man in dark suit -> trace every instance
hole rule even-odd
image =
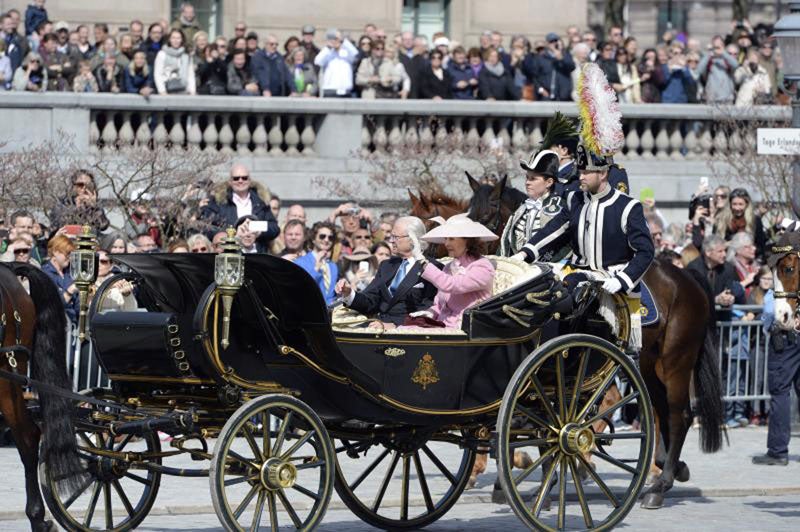
[[[382,263],[373,281],[362,291],[358,292],[344,279],[340,280],[335,289],[337,294],[344,298],[346,306],[363,314],[376,317],[379,321],[402,325],[408,314],[431,307],[437,291],[434,286],[420,277],[421,271],[419,261],[427,244],[419,238],[427,232],[420,218],[412,217],[401,217],[394,224],[388,240],[393,247],[393,256]]]

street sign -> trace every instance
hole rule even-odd
[[[800,128],[757,128],[757,153],[760,155],[800,155]]]

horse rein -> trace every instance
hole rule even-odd
[[[8,324],[8,320],[5,310],[5,301],[6,293],[4,288],[0,286],[0,353],[5,354],[9,366],[15,374],[17,371],[18,363],[15,356],[18,351],[29,356],[31,352],[26,346],[22,345],[20,335],[22,327],[22,323],[21,316],[18,309],[14,308],[12,300],[12,315],[14,320],[15,340],[15,344],[10,346],[2,346],[2,342],[4,341]]]

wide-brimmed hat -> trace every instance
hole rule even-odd
[[[470,219],[466,213],[455,215],[446,220],[438,216],[430,219],[440,224],[439,226],[433,229],[422,236],[422,240],[431,243],[444,243],[445,238],[477,238],[482,241],[493,241],[500,238],[483,225]]]
[[[548,177],[557,178],[560,159],[558,154],[554,151],[545,149],[531,154],[529,161],[520,160],[520,165],[522,169]]]
[[[349,261],[357,262],[370,259],[372,255],[367,248],[359,247],[354,249],[351,254],[347,255],[342,255],[342,259]]]

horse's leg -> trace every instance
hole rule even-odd
[[[485,472],[487,467],[488,457],[488,453],[478,453],[475,460],[466,489],[470,489],[474,487],[477,481],[477,477]]]
[[[38,451],[40,436],[39,429],[30,416],[27,410],[21,387],[6,380],[0,378],[0,410],[3,414],[13,436],[24,467],[27,502],[26,503],[26,514],[30,521],[32,531],[37,532],[47,531],[54,527],[52,523],[44,521],[45,509],[38,485]],[[25,371],[23,366],[20,371]]]
[[[658,414],[654,413],[654,421],[655,447],[652,461],[650,465],[648,476],[646,483],[648,486],[653,484],[661,474],[662,470],[658,463],[663,465],[666,455],[660,433],[660,423]]]

